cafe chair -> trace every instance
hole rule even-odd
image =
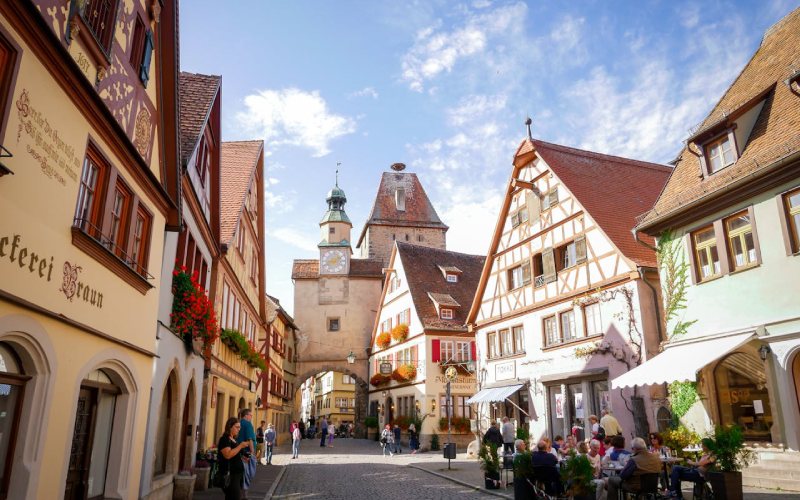
[[[633,499],[638,500],[652,500],[660,498],[659,487],[659,481],[660,473],[648,473],[639,476],[640,482],[640,492],[635,492],[623,491],[623,500]]]

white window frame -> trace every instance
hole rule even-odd
[[[440,315],[441,319],[445,319],[452,320],[454,316],[454,310],[450,308],[442,308],[440,312]]]

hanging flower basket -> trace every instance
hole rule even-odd
[[[387,383],[391,380],[391,376],[381,374],[376,372],[370,379],[370,384],[376,387]]]
[[[391,338],[389,332],[383,332],[378,335],[376,339],[376,343],[379,348],[384,349],[388,348],[391,343]]]
[[[391,332],[391,336],[396,342],[400,342],[405,341],[407,337],[409,332],[409,328],[407,324],[398,324],[393,328]]]
[[[192,349],[194,341],[201,341],[203,350],[212,344],[218,336],[219,328],[212,303],[206,294],[204,288],[199,282],[197,273],[189,274],[184,266],[173,271],[173,281],[172,285],[173,301],[172,311],[170,315],[171,328],[185,341],[187,352]]]
[[[393,371],[392,376],[393,379],[399,382],[404,382],[411,381],[415,379],[417,374],[417,370],[415,366],[410,364],[404,364],[399,367]]]
[[[238,354],[240,359],[246,361],[249,365],[262,371],[266,369],[266,364],[254,344],[248,341],[241,333],[236,330],[230,329],[223,329],[220,335],[222,342],[229,346],[231,350]]]

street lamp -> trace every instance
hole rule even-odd
[[[354,364],[356,359],[356,355],[351,350],[348,355],[347,358],[347,362],[352,365],[353,364]]]

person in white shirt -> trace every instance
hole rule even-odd
[[[509,454],[514,452],[514,444],[516,436],[514,425],[509,419],[508,417],[503,417],[502,422],[501,430],[501,434],[503,439],[504,447],[503,454]]]

